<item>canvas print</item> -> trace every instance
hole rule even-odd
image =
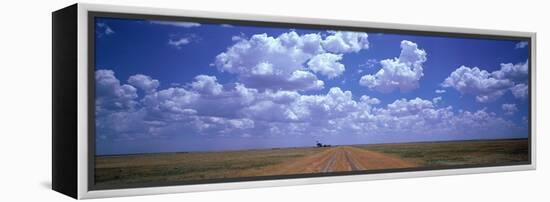
[[[160,20],[106,17],[95,17],[93,28],[94,45],[93,72],[95,114],[93,175],[95,186],[111,187],[171,183],[184,184],[308,176],[318,176],[380,172],[525,164],[529,163],[529,44],[526,40],[392,31],[354,31],[303,26],[226,23],[207,21]]]

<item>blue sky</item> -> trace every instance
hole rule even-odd
[[[380,33],[368,33],[290,28],[260,27],[190,22],[178,22],[96,18],[95,42],[96,94],[96,154],[111,154],[231,150],[261,148],[311,146],[318,140],[328,144],[358,144],[445,140],[527,138],[528,97],[527,92],[528,47],[522,41],[443,37]]]

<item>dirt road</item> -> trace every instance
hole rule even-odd
[[[292,160],[291,161],[251,171],[244,171],[243,176],[250,175],[279,175],[292,174],[315,173],[332,172],[349,171],[368,170],[412,167],[416,166],[414,163],[403,160],[399,158],[380,153],[357,148],[348,146],[342,146],[325,149],[320,149],[319,153]]]

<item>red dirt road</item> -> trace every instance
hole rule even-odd
[[[343,145],[342,147],[335,147],[324,150],[319,153],[293,160],[254,171],[244,171],[243,176],[250,175],[278,175],[293,174],[314,173],[333,172],[384,169],[414,167],[417,165],[399,158],[380,153]]]

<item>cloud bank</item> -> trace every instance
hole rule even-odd
[[[380,105],[380,100],[366,95],[354,95],[349,91],[336,87],[330,88],[326,94],[303,94],[296,90],[276,90],[266,89],[261,91],[238,82],[221,84],[215,76],[197,75],[193,81],[177,87],[158,89],[158,81],[148,76],[139,74],[130,76],[127,84],[122,84],[112,70],[96,70],[96,77],[99,95],[96,103],[97,129],[102,138],[121,139],[145,138],[153,136],[167,137],[172,136],[240,136],[244,134],[248,137],[276,136],[283,137],[291,135],[316,137],[344,135],[356,136],[393,135],[407,133],[411,135],[428,135],[453,134],[460,136],[466,128],[471,129],[476,137],[482,137],[497,133],[507,133],[518,130],[519,126],[484,109],[473,111],[457,110],[450,106],[438,106],[442,99],[440,96],[430,100],[420,98],[408,99],[398,99],[386,105]],[[514,113],[513,106],[503,105],[503,110],[507,113]],[[135,92],[141,90],[147,93],[140,96]]]
[[[482,103],[493,102],[505,94],[510,89],[515,97],[524,99],[527,95],[526,86],[528,71],[528,62],[515,64],[507,63],[500,64],[501,68],[498,70],[491,72],[475,67],[461,66],[450,74],[443,82],[440,86],[447,88],[453,88],[463,94],[467,94],[474,95],[477,101]]]

